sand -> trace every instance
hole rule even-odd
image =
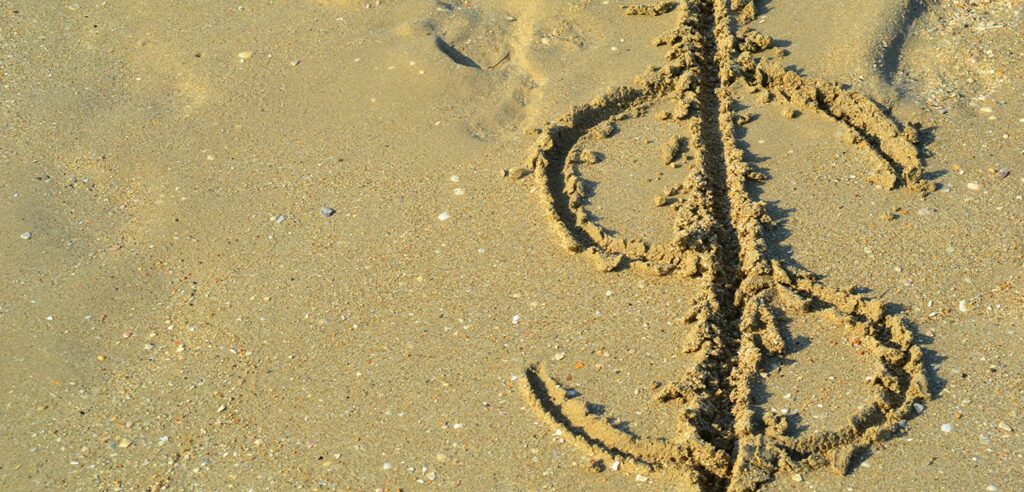
[[[1024,71],[1020,1],[919,0],[608,2],[429,1],[97,2],[12,1],[0,7],[0,253],[0,489],[89,489],[451,489],[1016,490],[1024,488],[1021,322],[1024,311]]]

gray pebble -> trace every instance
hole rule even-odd
[[[320,214],[325,217],[329,217],[333,216],[336,212],[336,210],[330,207],[324,207],[320,209]]]
[[[25,232],[20,235],[20,237],[21,239],[28,240],[32,238],[32,233],[30,232]]]

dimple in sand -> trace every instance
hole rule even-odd
[[[764,103],[774,98],[799,109],[820,112],[848,127],[848,143],[868,149],[877,162],[871,182],[886,189],[903,188],[928,193],[932,186],[924,180],[913,128],[902,128],[865,97],[829,82],[803,77],[782,67],[772,55],[770,38],[747,27],[755,14],[752,0],[693,0],[677,5],[678,25],[654,42],[668,48],[667,63],[640,76],[635,86],[619,88],[571,111],[542,132],[533,155],[513,176],[532,176],[543,193],[543,205],[556,234],[569,251],[590,257],[601,270],[632,269],[658,275],[679,275],[696,278],[701,290],[690,310],[683,315],[682,351],[693,354],[695,361],[676,381],[659,389],[656,401],[678,405],[677,433],[667,438],[640,437],[616,428],[604,417],[590,414],[582,397],[573,398],[539,365],[528,368],[521,384],[521,392],[540,417],[567,439],[617,469],[648,474],[663,474],[699,490],[755,490],[782,471],[803,472],[826,466],[845,474],[855,451],[902,431],[915,403],[928,397],[920,347],[915,346],[906,320],[879,301],[827,287],[811,274],[798,272],[768,257],[764,231],[771,222],[763,204],[752,199],[746,188],[766,178],[745,162],[735,137],[734,91],[741,88],[757,93]],[[678,199],[673,239],[661,245],[615,237],[588,217],[576,168],[589,163],[573,150],[581,139],[607,137],[609,123],[645,115],[655,102],[668,99],[675,103],[667,119],[678,125],[690,147],[689,175],[671,191]],[[793,435],[784,416],[760,408],[752,402],[753,388],[760,383],[759,368],[768,357],[786,351],[779,327],[783,319],[820,313],[849,337],[857,337],[874,368],[871,399],[839,428]],[[672,10],[670,1],[648,8],[635,8],[627,13],[660,15]]]

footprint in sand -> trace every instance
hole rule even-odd
[[[527,166],[509,171],[512,178],[534,177],[555,233],[569,251],[589,257],[603,271],[633,269],[655,275],[677,275],[695,278],[701,288],[689,312],[682,316],[689,332],[682,336],[682,350],[693,355],[695,362],[676,382],[660,387],[655,400],[678,405],[678,432],[667,438],[642,437],[620,429],[608,417],[592,414],[582,397],[572,397],[539,365],[528,368],[520,386],[524,396],[544,421],[611,469],[643,474],[663,474],[700,490],[752,490],[773,479],[781,471],[799,473],[830,465],[845,474],[855,452],[902,431],[915,403],[929,397],[920,353],[904,318],[879,301],[827,287],[814,276],[767,258],[764,230],[771,222],[763,203],[753,200],[746,188],[766,178],[747,163],[737,145],[736,127],[746,122],[733,113],[737,90],[746,90],[765,102],[775,98],[795,109],[824,114],[848,128],[847,142],[869,150],[878,164],[871,182],[887,189],[901,187],[926,193],[933,187],[925,181],[913,129],[902,129],[870,100],[830,82],[803,77],[777,63],[771,39],[747,27],[755,14],[752,0],[693,0],[627,7],[627,15],[659,15],[678,11],[678,25],[654,42],[669,49],[666,65],[643,74],[634,87],[618,88],[572,111],[543,130]],[[768,357],[782,355],[787,349],[782,337],[785,321],[811,316],[824,319],[847,337],[859,340],[859,350],[874,363],[870,399],[839,428],[809,432],[792,430],[785,416],[755,404],[752,394],[764,382],[763,367]],[[659,160],[671,168],[684,168],[679,181],[654,198],[655,205],[675,211],[671,238],[655,244],[619,236],[588,211],[588,185],[581,177],[586,166],[613,166],[599,154],[584,149],[583,144],[614,137],[620,124],[650,116],[675,126],[676,132],[661,148]]]

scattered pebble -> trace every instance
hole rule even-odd
[[[133,443],[131,440],[124,438],[119,441],[118,446],[120,448],[126,448],[130,447]]]
[[[251,51],[242,51],[237,54],[238,58],[243,62],[249,59],[253,56],[253,52]]]
[[[25,232],[20,235],[20,238],[24,240],[28,240],[32,238],[32,233],[30,232]]]
[[[803,480],[803,478],[801,474],[795,474],[792,476],[792,480],[798,482],[802,482]]]
[[[949,433],[953,431],[953,425],[950,423],[946,423],[941,425],[940,430],[945,433]]]
[[[966,185],[969,190],[976,191],[980,191],[981,187],[978,183],[974,182],[970,182]]]
[[[1005,179],[1006,178],[1010,175],[1010,171],[1008,169],[1002,168],[996,172],[997,177],[1001,179]]]
[[[521,320],[521,315],[517,314],[512,317],[512,324],[518,324]]]
[[[465,194],[465,190],[462,188],[455,188],[453,191],[453,193],[457,196],[461,196]]]
[[[960,300],[958,306],[959,311],[965,313],[969,311],[970,307],[967,301],[968,300]]]
[[[621,467],[621,463],[619,460],[615,460],[611,465],[611,467],[610,467],[612,471],[619,471]]]
[[[635,478],[636,481],[641,483],[645,483],[649,481],[649,478],[646,476],[641,474],[637,474]]]
[[[1013,428],[1004,422],[1000,422],[997,426],[1000,430],[1002,430],[1006,432],[1013,432]]]
[[[279,224],[281,224],[286,221],[287,217],[286,216],[282,214],[283,215],[277,215],[271,218],[272,222]]]
[[[533,173],[531,169],[524,167],[513,167],[515,168],[510,168],[503,171],[503,175],[508,178],[514,180],[521,179]]]
[[[324,207],[320,209],[320,214],[325,217],[329,217],[333,216],[336,212],[336,210],[330,207]]]
[[[385,470],[391,470],[393,467],[394,466],[390,463],[385,463],[382,465],[382,469]]]
[[[559,361],[563,359],[567,355],[563,352],[558,352],[560,353],[556,353],[553,357],[554,360]]]
[[[925,407],[923,404],[915,402],[913,405],[914,410],[919,414],[923,413],[925,409]]]
[[[437,219],[440,221],[445,221],[451,218],[451,215],[447,212],[442,212],[442,213],[438,215]]]

